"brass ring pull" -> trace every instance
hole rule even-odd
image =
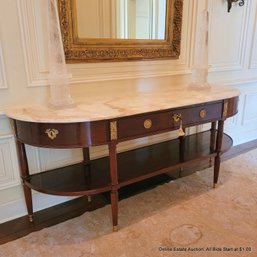
[[[146,119],[144,122],[144,128],[147,129],[151,128],[152,126],[152,120],[150,119]]]
[[[175,113],[177,114],[173,114],[172,119],[173,117],[174,122],[180,122],[178,121],[182,120],[182,114],[180,113]]]
[[[56,129],[46,129],[45,133],[46,133],[51,140],[55,139],[59,133],[60,132]]]
[[[199,116],[202,118],[205,118],[207,113],[208,112],[204,109],[203,109],[199,112]]]

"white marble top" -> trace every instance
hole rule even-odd
[[[47,104],[35,105],[26,105],[12,106],[5,111],[7,116],[18,120],[37,122],[65,123],[101,120],[115,118],[149,112],[203,103],[234,97],[240,94],[239,90],[234,88],[217,85],[212,85],[210,89],[192,89],[188,87],[188,81],[177,79],[173,77],[122,80],[114,82],[104,82],[92,83],[89,85],[71,85],[71,93],[76,105],[74,108],[59,110],[52,110]]]

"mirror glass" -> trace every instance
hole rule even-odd
[[[166,15],[166,7],[167,5],[166,0],[94,0],[76,0],[74,8],[75,8],[77,19],[77,32],[79,38],[96,38],[125,39],[165,39]]]

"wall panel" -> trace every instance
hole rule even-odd
[[[256,109],[257,103],[257,92],[255,93],[246,93],[244,96],[244,104],[242,120],[242,125],[245,126],[252,126],[256,128],[257,128],[257,107]]]
[[[187,73],[190,68],[192,44],[191,38],[192,36],[192,28],[194,27],[198,1],[194,0],[184,0],[184,11],[183,15],[188,18],[183,19],[182,42],[182,51],[179,60],[153,61],[111,63],[113,64],[105,63],[75,64],[69,65],[69,69],[73,77],[71,81],[73,83],[80,83],[92,81],[111,80],[127,78],[159,76],[163,75]],[[47,59],[47,45],[46,38],[43,37],[44,33],[45,19],[41,16],[44,11],[44,0],[40,0],[36,1],[32,0],[17,0],[19,12],[24,55],[28,82],[28,86],[40,86],[48,84]]]
[[[18,185],[20,184],[19,173],[18,165],[16,155],[15,145],[13,137],[10,135],[6,136],[1,136],[0,139],[0,190]]]
[[[252,44],[251,46],[252,48],[250,60],[250,68],[253,69],[257,69],[257,4],[256,2],[256,6],[255,10],[256,10],[255,14],[253,35],[252,40]]]
[[[215,71],[234,70],[243,69],[244,65],[244,58],[246,46],[247,27],[249,22],[249,11],[252,4],[252,1],[247,1],[243,7],[239,7],[238,5],[233,3],[233,6],[230,13],[227,12],[227,1],[223,1],[209,0],[210,21],[209,25],[210,29],[210,60],[211,70]]]
[[[17,0],[20,22],[20,27],[22,39],[23,51],[28,84],[28,86],[40,86],[48,84],[48,62],[47,58],[48,54],[47,49],[47,43],[45,35],[45,28],[46,24],[45,22],[44,15],[45,7],[44,0]]]
[[[239,110],[237,115],[229,119],[225,124],[225,132],[232,136],[235,145],[241,144],[249,141],[257,139],[257,85],[257,81],[252,83],[242,83],[238,85],[235,85],[241,92],[238,109]]]
[[[5,68],[4,58],[3,56],[3,52],[1,44],[1,40],[0,43],[0,89],[4,89],[8,88],[7,83]]]

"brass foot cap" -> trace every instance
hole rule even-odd
[[[92,197],[90,196],[88,196],[88,202],[91,202],[92,201]]]
[[[118,226],[113,226],[113,232],[117,232],[118,230]]]
[[[217,188],[217,183],[214,183],[213,186],[213,188]]]
[[[33,215],[28,215],[29,219],[29,222],[33,222]]]

